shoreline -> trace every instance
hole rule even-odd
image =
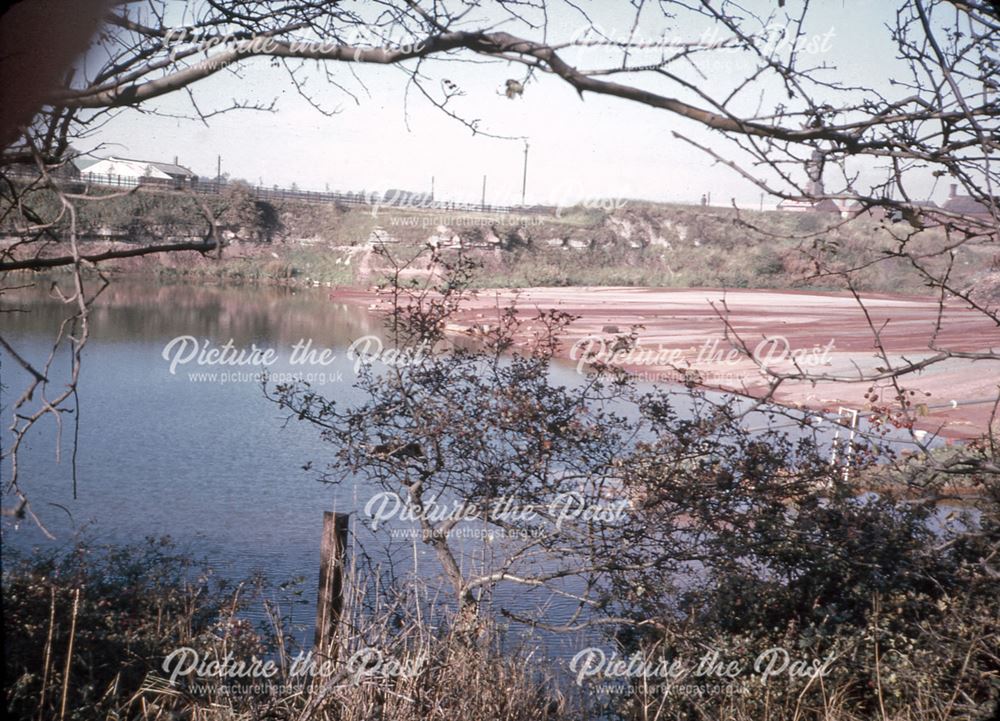
[[[558,359],[577,364],[588,349],[643,380],[682,385],[682,375],[694,371],[699,375],[698,387],[756,398],[767,395],[768,386],[759,364],[744,354],[737,354],[736,344],[727,339],[727,326],[720,316],[728,308],[729,339],[736,331],[744,347],[776,373],[794,372],[797,365],[811,375],[835,376],[837,379],[784,381],[773,395],[773,401],[786,407],[835,413],[840,406],[867,415],[873,411],[868,383],[845,379],[873,372],[885,361],[876,353],[872,326],[878,329],[886,355],[893,363],[918,362],[934,355],[927,345],[939,320],[938,303],[934,298],[866,292],[862,295],[870,322],[849,292],[642,288],[642,287],[528,287],[519,291],[507,289],[480,290],[463,304],[447,329],[454,335],[490,324],[499,307],[516,299],[521,311],[560,310],[576,317],[566,330]],[[998,388],[998,379],[975,373],[973,361],[945,359],[899,379],[915,415],[913,428],[949,440],[969,440],[987,433]],[[940,316],[937,346],[973,352],[990,346],[986,341],[992,333],[1000,345],[1000,334],[976,312],[946,303]],[[328,294],[329,299],[375,310],[380,300],[372,288],[337,287]],[[637,353],[614,357],[605,342],[618,334],[627,334],[635,324],[643,327],[638,330]],[[893,406],[896,390],[885,381],[877,389],[875,406]]]

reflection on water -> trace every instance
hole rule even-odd
[[[91,320],[102,342],[153,340],[187,334],[214,339],[233,339],[238,346],[264,340],[274,345],[290,345],[303,337],[335,341],[379,332],[381,324],[377,318],[356,308],[328,301],[323,291],[243,286],[202,286],[146,284],[132,281],[115,281],[101,293],[92,311]],[[0,309],[30,309],[30,313],[6,313],[3,317],[4,332],[10,334],[50,334],[66,314],[66,310],[44,282],[0,296]]]
[[[116,281],[99,298],[91,315],[93,335],[84,352],[84,370],[80,384],[81,422],[78,460],[79,496],[74,498],[70,466],[72,433],[63,433],[61,463],[55,464],[56,427],[49,418],[31,435],[21,457],[21,479],[35,509],[63,545],[84,528],[97,541],[136,542],[145,537],[168,535],[224,573],[239,577],[259,568],[275,581],[305,575],[303,603],[294,609],[292,620],[303,625],[305,637],[312,622],[323,510],[358,512],[377,490],[356,482],[333,486],[320,484],[302,467],[326,468],[334,454],[313,426],[288,420],[276,406],[265,399],[258,381],[215,375],[220,369],[183,364],[172,374],[163,349],[174,338],[185,335],[217,346],[231,340],[234,347],[273,348],[279,360],[269,370],[275,374],[303,372],[290,363],[292,345],[309,338],[316,349],[330,348],[335,356],[314,383],[318,390],[346,405],[358,399],[353,364],[345,350],[357,338],[380,333],[381,321],[361,309],[331,302],[325,292],[253,287],[162,286]],[[0,295],[0,310],[31,311],[0,313],[4,336],[29,362],[43,364],[66,308],[42,286]],[[432,584],[439,571],[432,553],[423,544],[375,536],[355,522],[357,539],[378,564],[394,563],[404,574],[414,568]],[[548,623],[566,622],[575,604],[545,590],[508,587],[497,590],[493,602],[526,617],[543,606]],[[5,426],[9,425],[9,407],[27,379],[23,369],[1,355]],[[31,523],[16,528],[5,518],[3,541],[19,548],[51,544]],[[487,563],[493,551],[483,539],[463,542],[461,562],[466,569]],[[571,656],[579,641],[545,639],[549,652]],[[569,384],[580,380],[569,367],[554,370],[555,382]],[[67,352],[56,357],[53,378],[66,371]],[[682,408],[691,400],[682,394],[674,397]]]
[[[305,423],[289,422],[253,380],[223,380],[216,368],[181,365],[173,375],[162,353],[169,340],[183,335],[220,345],[231,339],[234,346],[275,348],[279,361],[269,369],[273,374],[302,372],[288,363],[294,343],[310,338],[315,348],[332,348],[335,358],[316,385],[326,395],[348,404],[356,397],[353,365],[345,353],[352,340],[381,331],[381,322],[364,310],[330,302],[325,293],[277,288],[158,286],[116,280],[98,299],[91,315],[92,336],[84,352],[84,368],[79,388],[81,419],[78,459],[79,495],[74,499],[70,465],[71,433],[63,434],[61,463],[55,464],[55,425],[48,419],[32,433],[21,457],[21,479],[35,510],[63,546],[82,530],[99,542],[136,542],[145,537],[168,535],[224,573],[240,578],[260,568],[274,581],[305,575],[303,602],[293,610],[293,621],[304,625],[303,638],[312,624],[323,510],[358,511],[374,491],[360,484],[323,485],[302,467],[325,468],[333,458],[332,447],[320,440],[317,429]],[[31,311],[1,314],[4,337],[31,363],[43,363],[66,308],[41,286],[0,296],[0,309]],[[433,587],[438,567],[432,553],[420,544],[377,538],[356,522],[357,539],[378,564],[394,563],[404,574],[416,567]],[[525,615],[544,604],[555,623],[572,608],[541,591],[499,590],[494,601]],[[52,544],[28,521],[17,527],[4,520],[4,543],[19,548]],[[3,356],[4,404],[11,404],[26,380],[25,372]],[[465,567],[485,560],[484,541],[470,540],[463,550]],[[66,352],[56,358],[53,379],[66,370]]]

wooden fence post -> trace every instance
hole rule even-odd
[[[330,512],[326,511],[323,518],[323,534],[321,544],[321,553],[314,646],[318,651],[326,648],[333,638],[343,607],[343,582],[348,538],[349,514]]]

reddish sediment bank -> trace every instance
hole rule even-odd
[[[894,368],[905,362],[918,363],[939,353],[928,345],[933,337],[935,349],[969,352],[1000,348],[1000,331],[985,316],[953,302],[941,308],[935,298],[864,294],[864,308],[848,293],[753,290],[678,289],[615,287],[576,287],[481,290],[452,319],[449,329],[459,332],[493,323],[498,310],[516,299],[518,308],[529,317],[539,311],[555,309],[578,317],[569,327],[559,355],[574,365],[588,348],[645,380],[678,383],[686,372],[696,372],[703,386],[758,397],[767,392],[769,381],[755,361],[733,350],[740,345],[776,372],[794,372],[794,362],[811,375],[832,376],[826,380],[782,382],[773,399],[785,406],[834,411],[843,406],[868,413],[876,406],[895,406],[895,389],[886,382],[878,383],[873,404],[869,382],[843,382],[887,366],[876,344],[876,333]],[[974,438],[987,433],[1000,387],[1000,363],[949,358],[898,379],[901,386],[916,393],[908,396],[915,419],[914,427],[952,439]],[[379,298],[372,290],[344,288],[331,292],[331,299],[376,310]],[[625,333],[639,325],[637,348],[630,354],[612,357],[610,346],[601,345],[617,332]],[[1000,418],[993,418],[996,431]]]

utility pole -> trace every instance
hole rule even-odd
[[[217,157],[217,174],[216,181],[220,184],[222,179],[221,168],[221,153]]]
[[[526,138],[524,141],[524,159],[522,185],[522,192],[521,205],[524,206],[525,204],[527,174],[529,144]]]
[[[435,185],[435,178],[433,175],[431,178],[431,192],[430,190],[431,201],[435,200],[434,199]]]
[[[486,203],[486,191],[487,177],[484,173],[483,178],[482,190],[481,201],[481,207],[485,209]]]

